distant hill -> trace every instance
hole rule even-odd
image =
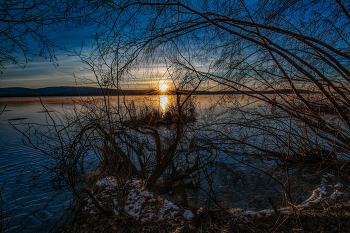
[[[107,95],[114,96],[118,95],[118,91],[115,89],[104,89],[92,87],[69,87],[62,86],[58,87],[48,87],[35,89],[18,87],[0,88],[0,97],[24,97],[47,96],[102,96],[103,94]],[[157,90],[122,90],[124,91],[119,91],[119,95],[154,95],[163,94],[172,95],[176,93],[175,91],[168,91],[164,93]],[[195,94],[222,94],[222,92],[206,92],[200,91]],[[186,91],[182,91],[183,94],[187,94],[191,92]]]
[[[103,94],[101,88],[89,87],[69,87],[61,86],[59,87],[48,87],[35,89],[18,87],[0,88],[0,97],[24,97],[47,96],[102,96]],[[176,94],[176,91],[168,91],[165,93],[155,90],[123,90],[123,93],[119,92],[119,95],[151,95],[164,94],[171,95]],[[195,94],[198,95],[228,94],[240,94],[239,92],[221,91],[209,92],[211,91],[196,91]],[[103,89],[104,94],[107,95],[114,96],[118,95],[118,91],[115,89]],[[291,90],[287,89],[285,90],[279,90],[280,93],[291,94]],[[261,94],[274,94],[274,91],[262,91]],[[185,94],[189,94],[189,91],[182,91],[181,93]],[[249,92],[249,94],[253,94],[253,92]],[[302,92],[306,92],[301,90],[300,90]]]
[[[60,87],[48,87],[35,89],[27,88],[16,87],[6,88],[0,88],[0,97],[24,97],[47,96],[102,96],[103,94],[101,88],[89,87],[66,87],[62,86]],[[138,95],[151,94],[151,90],[123,90],[124,93],[119,92],[119,96],[124,94],[127,95]],[[103,93],[111,95],[118,95],[118,91],[114,89],[108,90],[103,88]]]

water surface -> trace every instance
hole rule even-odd
[[[72,200],[71,195],[68,191],[55,189],[50,182],[50,176],[43,165],[49,166],[46,155],[23,144],[21,132],[16,131],[13,127],[23,130],[27,127],[26,123],[36,123],[38,127],[50,123],[47,111],[55,118],[57,114],[71,111],[74,101],[91,100],[87,97],[79,97],[69,98],[63,97],[53,98],[42,98],[45,109],[38,98],[0,98],[0,110],[6,105],[6,109],[0,116],[0,189],[2,186],[4,221],[3,225],[6,232],[48,232],[55,226],[59,226],[69,220],[71,214],[66,211]],[[283,203],[282,186],[262,171],[272,174],[281,172],[274,161],[245,157],[239,154],[233,158],[219,154],[213,164],[212,171],[214,175],[212,180],[213,186],[220,202],[232,207],[242,207],[259,210],[269,208],[268,197],[273,197],[277,204]],[[290,171],[294,175],[293,182],[294,187],[300,186],[299,202],[306,199],[318,185],[324,174],[313,175],[304,171]],[[175,96],[127,96],[125,101],[139,103],[145,102],[150,103],[159,110],[164,111],[175,101]],[[193,101],[197,101],[197,111],[199,120],[205,120],[208,113],[204,110],[224,97],[219,96],[196,96]],[[189,192],[190,200],[193,196],[200,200],[197,204],[202,205],[209,202],[203,192],[194,190]],[[111,97],[111,103],[117,105],[118,97]],[[208,183],[203,182],[202,186],[210,192]],[[281,182],[285,174],[281,174]],[[94,98],[101,100],[101,96]],[[123,97],[118,101],[123,102]]]

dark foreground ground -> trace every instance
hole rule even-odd
[[[325,208],[321,208],[310,210],[300,210],[295,214],[291,212],[278,215],[263,216],[257,217],[253,215],[240,218],[232,214],[228,214],[228,210],[223,207],[215,209],[208,209],[188,222],[182,222],[152,221],[143,223],[119,216],[94,216],[86,214],[82,214],[76,217],[74,221],[72,222],[61,231],[66,232],[350,232],[350,205],[345,204]]]
[[[326,199],[308,205],[291,207],[280,209],[271,208],[263,211],[253,211],[240,208],[230,208],[220,205],[214,209],[207,208],[183,207],[180,200],[171,202],[143,188],[141,181],[134,181],[128,184],[128,194],[123,195],[124,204],[122,209],[116,200],[121,200],[117,194],[120,190],[114,182],[113,184],[113,178],[105,178],[93,187],[91,193],[97,199],[93,200],[88,195],[71,209],[74,213],[74,217],[72,221],[58,231],[60,232],[75,233],[90,232],[175,232],[177,233],[184,232],[350,232],[350,201],[337,202]],[[119,213],[117,210],[124,209],[123,213]],[[112,211],[101,211],[102,207],[106,210]]]

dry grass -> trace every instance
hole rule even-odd
[[[153,111],[145,113],[141,116],[137,117],[132,117],[128,120],[127,120],[123,122],[127,124],[130,123],[135,124],[139,124],[151,126],[156,126],[171,125],[176,123],[178,118],[178,113],[175,113],[171,111],[166,111],[163,115],[163,113],[157,110],[153,110]],[[196,118],[194,114],[194,111],[192,111],[188,113],[183,113],[181,116],[181,120],[183,124],[185,124],[196,121]]]

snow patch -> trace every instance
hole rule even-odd
[[[237,208],[229,210],[229,214],[230,213],[236,217],[236,218],[243,219],[246,223],[248,220],[247,216],[248,217],[253,217],[253,216],[257,217],[261,217],[261,214],[260,216],[259,212],[248,210],[247,210],[240,208]]]
[[[111,189],[115,187],[116,187],[117,184],[116,183],[115,179],[112,177],[107,177],[105,178],[104,178],[96,182],[96,185],[100,185],[103,184],[107,186],[107,189]]]
[[[193,217],[193,213],[191,211],[187,210],[185,210],[183,214],[184,217],[188,220],[192,218]]]
[[[274,211],[272,210],[261,210],[263,211],[259,211],[259,213],[265,216],[271,216]]]
[[[335,201],[340,198],[346,198],[348,195],[344,193],[337,190],[330,196],[331,201],[332,200]]]
[[[134,179],[129,182],[127,182],[131,187],[124,206],[125,211],[130,215],[138,219],[142,222],[149,221],[157,221],[173,219],[177,217],[182,215],[185,219],[189,220],[193,217],[193,213],[188,210],[182,210],[177,206],[170,201],[160,197],[156,196],[152,193],[143,188],[143,183],[139,180]],[[106,185],[108,190],[112,190],[116,188],[117,184],[116,180],[112,177],[106,177],[96,182],[96,185]],[[88,199],[88,207],[91,208],[92,204],[90,199]],[[117,206],[118,203],[116,199],[113,198],[114,205]],[[102,198],[105,194],[105,193],[99,194]],[[114,210],[115,214],[119,214],[118,211]]]
[[[305,201],[303,202],[302,206],[304,206],[306,207],[310,205],[311,204],[319,203],[324,199],[327,194],[325,190],[325,186],[323,185],[314,190],[313,191],[312,195]]]

